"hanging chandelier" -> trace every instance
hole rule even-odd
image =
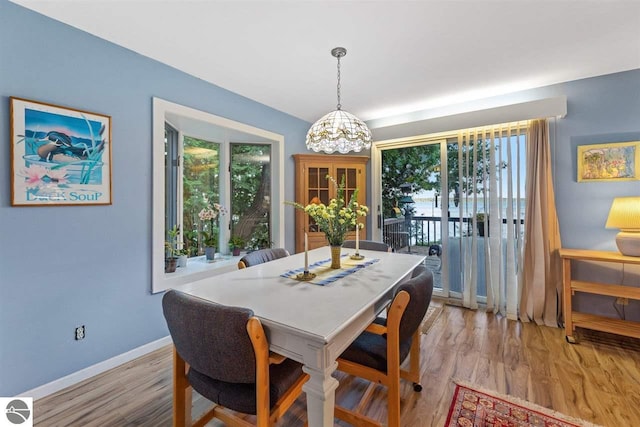
[[[370,149],[372,137],[370,131],[364,122],[353,115],[341,109],[340,96],[340,59],[346,55],[346,49],[342,47],[337,47],[331,50],[331,55],[337,58],[337,109],[327,114],[314,123],[309,130],[306,137],[306,145],[308,149],[318,152],[322,151],[329,154],[337,151],[338,152],[344,154],[351,151],[358,152],[364,149]]]

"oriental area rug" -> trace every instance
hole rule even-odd
[[[456,386],[446,422],[444,427],[597,427],[596,425],[585,421],[566,416],[557,412],[517,398],[482,389],[460,381],[456,381]]]

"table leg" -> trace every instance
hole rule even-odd
[[[303,371],[310,375],[309,379],[304,385],[302,390],[306,392],[308,425],[310,427],[332,427],[334,423],[335,391],[338,386],[338,382],[332,375],[337,368],[337,362],[335,360],[331,366],[323,370],[307,366],[303,366]]]
[[[565,257],[562,264],[563,278],[563,313],[565,329],[565,334],[567,342],[571,343],[575,343],[575,340],[573,336],[572,305],[571,278],[571,260]]]

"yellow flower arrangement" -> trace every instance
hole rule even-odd
[[[358,216],[366,216],[368,212],[367,206],[359,204],[357,200],[359,190],[356,187],[347,204],[345,201],[344,194],[345,193],[344,176],[340,185],[338,185],[335,179],[329,175],[325,177],[331,181],[337,189],[337,197],[330,200],[329,204],[325,205],[316,198],[312,202],[305,206],[299,203],[293,202],[286,202],[297,208],[302,210],[310,216],[318,226],[320,231],[324,232],[331,246],[341,246],[344,241],[346,233],[357,226],[359,228],[363,228],[365,224],[357,223]]]

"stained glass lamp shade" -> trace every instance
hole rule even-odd
[[[336,110],[332,111],[321,118],[314,123],[309,130],[306,137],[306,144],[307,148],[316,152],[324,152],[328,154],[337,152],[344,154],[351,151],[358,152],[371,147],[372,136],[370,131],[364,122],[353,115],[341,109],[340,98],[340,58],[346,55],[346,49],[339,47],[332,49],[331,54],[338,59],[338,81],[337,88],[338,102]]]

